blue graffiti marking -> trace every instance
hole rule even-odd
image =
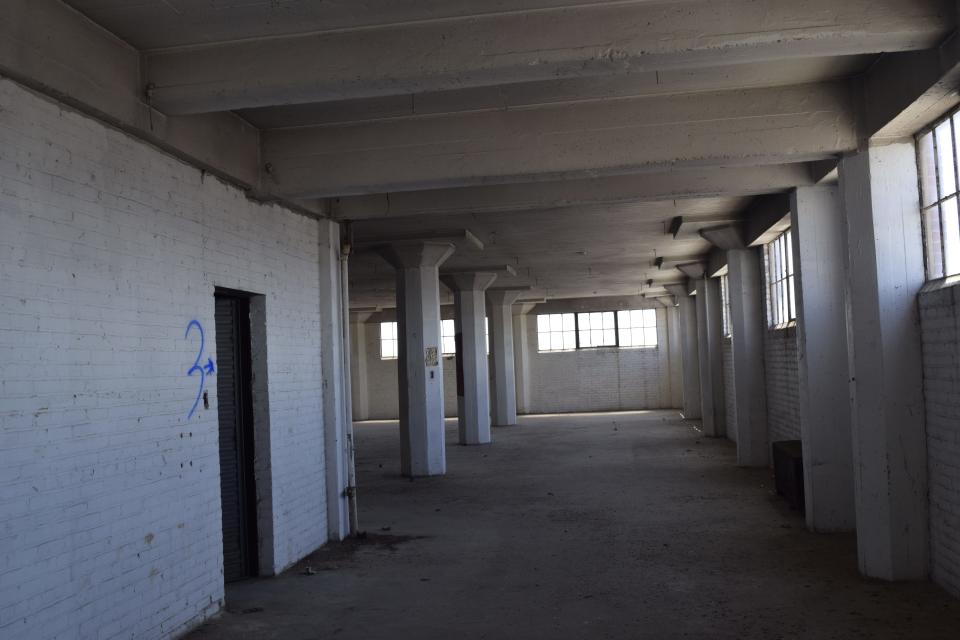
[[[192,417],[198,406],[202,396],[205,385],[205,381],[206,375],[214,373],[214,365],[211,357],[204,366],[200,364],[205,348],[205,336],[203,328],[199,321],[195,319],[188,323],[184,336],[186,338],[188,337],[192,328],[196,327],[200,337],[200,342],[198,352],[192,367],[187,372],[187,376],[191,376],[195,373],[199,371],[200,377],[197,394],[195,400],[187,417],[188,420]]]

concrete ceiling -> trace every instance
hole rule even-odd
[[[83,93],[100,113],[122,96],[128,113],[139,113],[127,127],[154,130],[157,116],[174,142],[207,166],[240,167],[251,194],[328,212],[336,219],[353,220],[357,239],[468,228],[485,242],[486,250],[460,249],[446,265],[451,268],[511,264],[519,274],[508,280],[551,298],[635,295],[681,279],[676,260],[705,255],[709,247],[696,230],[754,215],[750,200],[814,182],[866,138],[905,136],[958,102],[960,50],[952,36],[958,20],[955,0],[287,0],[70,0],[66,3],[125,43],[119,48],[58,12],[59,0],[11,0],[0,8],[0,35],[15,43],[9,63],[0,46],[0,73],[28,60],[60,94]],[[354,306],[393,305],[393,272],[378,256],[359,254],[351,271]],[[41,55],[52,41],[17,38],[31,29],[17,25],[45,25],[58,36],[46,59]],[[81,67],[87,59],[100,68],[122,59],[109,83],[83,84],[100,71]],[[677,215],[685,220],[677,239],[665,231]],[[655,257],[669,258],[665,271],[653,267]]]

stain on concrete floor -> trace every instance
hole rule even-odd
[[[496,428],[492,446],[458,447],[455,422],[447,422],[448,475],[411,481],[399,475],[399,440],[396,423],[361,423],[357,427],[361,522],[368,539],[327,545],[279,577],[229,585],[226,612],[189,636],[193,639],[274,639],[545,638],[887,639],[952,639],[960,637],[960,602],[930,583],[888,584],[859,577],[853,535],[809,534],[801,518],[772,494],[770,472],[735,468],[732,443],[702,437],[673,412],[523,417],[518,427]]]

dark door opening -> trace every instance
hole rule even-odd
[[[254,466],[253,402],[251,364],[250,297],[218,291],[215,295],[215,309],[220,470],[224,563],[224,580],[230,582],[258,575],[258,545],[256,492]]]

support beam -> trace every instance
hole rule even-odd
[[[701,0],[678,3],[599,3],[532,11],[508,11],[455,18],[245,40],[148,52],[145,63],[157,107],[174,115],[256,107],[441,91],[559,79],[679,69],[787,58],[915,50],[935,46],[954,23],[939,0],[846,0],[840,5],[830,0],[768,0],[760,12],[752,0]]]
[[[512,306],[526,290],[516,289],[489,289],[487,293],[492,365],[494,383],[492,388],[493,422],[494,426],[508,426],[517,424],[516,385]]]
[[[513,323],[516,400],[518,414],[528,413],[530,409],[530,352],[531,346],[529,342],[529,314],[538,304],[520,301],[513,306]]]
[[[696,302],[695,298],[688,295],[685,285],[670,285],[666,288],[673,293],[678,301],[679,325],[682,365],[682,411],[685,419],[693,420],[700,419],[702,415],[700,392],[699,345]]]
[[[346,125],[277,130],[263,133],[263,158],[273,169],[263,186],[287,197],[307,198],[530,181],[553,181],[657,170],[667,167],[750,166],[792,163],[823,159],[857,148],[854,94],[847,83],[838,81],[807,85],[578,103],[513,111],[481,112]]]
[[[351,357],[351,378],[352,416],[354,421],[363,421],[369,419],[369,396],[370,392],[367,375],[367,337],[366,333],[368,321],[374,311],[351,311],[350,315]]]
[[[759,249],[742,248],[728,251],[728,276],[732,333],[734,385],[736,412],[736,425],[728,425],[728,429],[735,430],[737,446],[737,464],[746,467],[766,467],[769,463],[769,450],[765,385],[764,340],[766,329],[764,313],[761,259]]]
[[[844,267],[846,248],[843,241],[845,218],[838,187],[831,185],[797,189],[791,196],[791,220],[796,289],[799,402],[807,524],[812,531],[846,531],[855,529],[853,465],[851,425]]]
[[[702,278],[697,281],[697,293],[696,298],[701,400],[701,420],[704,434],[713,437],[722,437],[726,434],[721,344],[722,336],[722,314],[719,279],[714,278]]]
[[[440,341],[441,329],[438,268],[454,251],[455,245],[447,241],[419,241],[409,240],[379,247],[380,253],[397,271],[398,369],[399,408],[401,445],[401,472],[408,477],[443,475],[446,469],[445,450],[443,377]]]
[[[866,576],[890,580],[923,579],[928,575],[928,542],[926,442],[922,382],[921,349],[917,297],[925,278],[915,149],[910,142],[865,149],[840,161],[840,182],[846,215],[848,306],[848,360],[852,385],[852,424],[857,536],[860,569]]]
[[[472,445],[489,444],[491,440],[490,399],[488,363],[486,348],[486,315],[485,290],[498,278],[496,273],[475,272],[443,275],[441,280],[454,292],[456,350],[459,441],[461,445]]]
[[[351,220],[405,216],[473,214],[524,211],[577,206],[716,196],[748,196],[772,193],[813,184],[806,163],[753,167],[715,167],[610,176],[567,181],[506,184],[368,195],[339,198],[333,203],[333,218]]]

